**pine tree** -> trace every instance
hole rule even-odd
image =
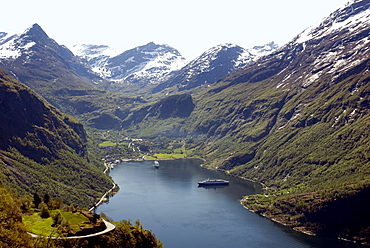
[[[49,194],[45,193],[47,194],[44,195],[43,202],[48,205],[50,201],[50,197]]]
[[[39,208],[39,205],[42,201],[39,195],[35,192],[34,194],[33,203],[35,207],[35,208]]]

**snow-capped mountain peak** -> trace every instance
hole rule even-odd
[[[156,84],[168,77],[168,75],[174,71],[181,69],[186,63],[186,61],[177,50],[167,45],[160,45],[150,42],[150,43],[124,51],[116,50],[104,45],[95,45],[81,44],[75,45],[72,49],[75,55],[79,57],[87,64],[98,74],[104,78],[113,82],[126,85],[137,84],[147,85],[148,84]]]
[[[43,38],[49,38],[48,36],[40,26],[36,23],[30,27],[25,30],[20,36],[21,37],[23,36],[34,37],[32,38],[37,37],[38,39]]]
[[[49,100],[55,100],[51,93],[43,87],[49,87],[54,89],[70,87],[74,89],[79,87],[88,89],[95,86],[100,83],[104,83],[104,80],[92,73],[90,69],[88,68],[64,46],[60,45],[48,36],[38,24],[34,24],[23,32],[18,34],[13,34],[9,32],[1,32],[0,55],[0,64],[1,68],[21,82],[34,89],[45,93],[44,97]],[[49,84],[43,85],[41,81]]]
[[[108,78],[111,76],[111,72],[107,69],[106,70],[106,65],[109,59],[117,56],[123,52],[120,50],[114,49],[106,45],[102,45],[90,44],[81,43],[74,45],[71,49],[72,53],[76,56],[80,58],[84,63],[90,66],[95,73],[104,78]]]
[[[55,43],[52,39],[51,40],[38,24],[33,24],[32,26],[26,29],[23,33],[19,34],[15,34],[11,32],[0,31],[0,59],[5,60],[10,59],[14,60],[24,54],[31,55],[31,48],[38,43],[46,44],[46,43],[51,41]]]
[[[328,81],[328,85],[333,84],[347,75],[363,68],[366,64],[368,59],[370,39],[369,37],[370,29],[370,0],[352,0],[342,7],[335,11],[319,23],[305,30],[284,46],[275,52],[271,54],[272,56],[264,60],[259,60],[256,66],[267,68],[275,68],[270,70],[276,70],[274,61],[280,60],[282,70],[277,76],[281,77],[280,82],[277,88],[290,87],[294,87],[298,85],[304,89],[324,78]],[[305,58],[306,63],[301,62],[302,58]],[[267,73],[263,76],[267,77],[272,74]]]
[[[168,80],[155,88],[153,92],[158,92],[167,88],[168,89],[174,90],[174,86],[178,90],[190,90],[199,87],[208,87],[215,82],[230,73],[258,59],[258,58],[271,52],[278,47],[274,42],[270,42],[260,46],[255,46],[249,49],[245,49],[235,44],[229,43],[221,44],[211,48],[195,59],[190,62],[173,76]]]
[[[250,62],[254,61],[260,57],[266,55],[279,47],[275,42],[268,42],[268,43],[261,45],[250,47],[252,48],[245,49],[235,44],[229,43],[224,43],[211,48],[198,57],[188,64],[188,66],[193,67],[197,67],[197,72],[203,72],[206,70],[212,70],[210,65],[212,61],[219,60],[226,60],[232,63],[230,70],[230,72],[240,67],[245,65]]]
[[[0,32],[0,59],[13,59],[13,60],[19,57],[36,43],[33,42],[27,42],[19,38],[22,36],[18,34],[9,33],[5,32]]]
[[[210,64],[218,64],[222,59],[223,63],[230,63],[230,61],[233,61],[230,69],[235,67],[239,67],[241,65],[246,63],[252,59],[253,55],[247,50],[235,44],[229,43],[225,43],[213,47],[208,50],[198,57],[192,61],[187,65],[187,78],[193,77],[201,73],[207,72],[212,70],[216,67]]]

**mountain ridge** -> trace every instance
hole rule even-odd
[[[95,198],[110,188],[110,179],[95,165],[90,162],[87,147],[87,135],[82,124],[70,116],[63,114],[58,110],[47,103],[27,87],[16,81],[0,69],[0,112],[3,117],[0,121],[0,163],[1,171],[4,176],[2,181],[15,193],[21,195],[37,193],[48,194],[55,197],[60,196],[64,198],[66,202],[75,204],[75,206],[89,206],[93,204]],[[74,186],[73,192],[69,189]]]
[[[22,33],[10,36],[10,38],[5,40],[0,46],[0,67],[15,78],[40,94],[51,103],[61,109],[68,110],[71,106],[64,106],[65,98],[60,96],[58,92],[63,89],[84,90],[96,90],[98,86],[104,87],[104,80],[96,75],[80,61],[76,58],[70,50],[64,46],[61,46],[47,35],[38,24],[35,24]]]
[[[272,41],[262,45],[244,49],[234,44],[221,44],[210,49],[190,62],[186,61],[177,50],[167,45],[158,45],[152,42],[145,45],[140,46],[124,51],[117,51],[105,45],[91,45],[85,44],[75,45],[73,49],[74,54],[83,60],[87,65],[92,66],[94,71],[104,78],[113,82],[109,88],[114,91],[126,91],[130,92],[147,87],[154,88],[152,92],[158,92],[165,88],[174,86],[174,84],[181,84],[184,80],[178,83],[173,83],[173,81],[178,81],[180,77],[185,77],[188,81],[196,71],[200,71],[194,77],[200,74],[217,70],[220,66],[223,67],[222,63],[228,64],[218,76],[214,75],[214,79],[207,75],[202,77],[207,77],[214,81],[224,76],[229,72],[238,68],[259,57],[268,54],[279,46]],[[223,57],[221,62],[215,61],[217,55]],[[237,49],[238,56],[233,50]],[[215,68],[207,68],[212,65]],[[188,75],[180,76],[184,73]],[[200,84],[196,82],[196,87]],[[178,86],[182,90],[183,86]],[[193,89],[193,86],[188,87]],[[220,54],[227,53],[224,55]]]
[[[107,80],[112,81],[110,88],[120,91],[133,86],[145,87],[152,84],[157,84],[161,82],[173,72],[182,67],[185,62],[185,60],[177,50],[167,45],[159,45],[152,42],[124,51],[119,51],[111,48],[105,45],[93,45],[85,44],[75,45],[72,49],[76,56],[80,58],[88,65],[92,67],[94,71]],[[126,90],[132,92],[132,89]]]
[[[279,47],[273,42],[268,42],[266,44],[245,49],[235,44],[229,43],[221,44],[211,48],[190,62],[173,75],[173,76],[163,83],[154,88],[152,92],[157,93],[161,91],[169,91],[174,88],[173,92],[191,90],[200,86],[204,88],[208,87],[228,74],[258,59],[258,58],[268,54]]]

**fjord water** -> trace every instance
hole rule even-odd
[[[98,207],[97,212],[103,212],[115,221],[130,220],[134,223],[139,218],[144,228],[151,230],[164,244],[164,247],[173,248],[183,248],[228,247],[237,248],[246,247],[250,248],[257,247],[291,248],[310,247],[320,248],[337,247],[358,247],[352,244],[331,239],[312,237],[299,233],[250,212],[241,206],[239,201],[243,196],[257,193],[262,189],[259,185],[236,178],[230,177],[220,172],[207,170],[200,167],[201,160],[176,160],[172,161],[161,161],[159,169],[154,168],[151,162],[125,162],[117,165],[110,174],[120,188],[119,193],[112,197],[109,202]],[[196,183],[208,178],[222,178],[230,181],[230,186],[202,188]]]

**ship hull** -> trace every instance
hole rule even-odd
[[[204,180],[206,181],[198,182],[198,186],[222,186],[229,185],[229,181],[223,180]]]

